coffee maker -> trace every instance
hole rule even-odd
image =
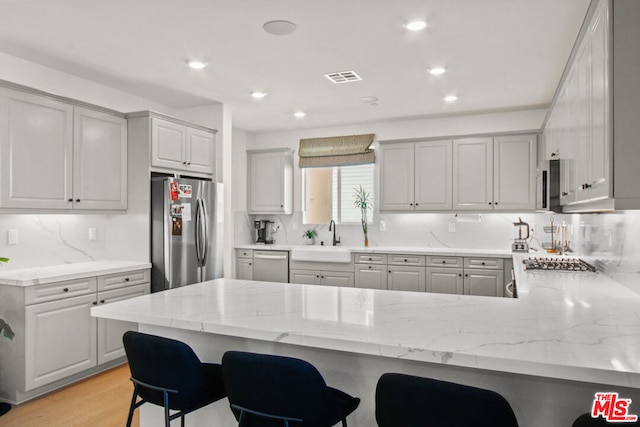
[[[273,236],[275,229],[273,221],[265,220],[254,220],[254,240],[256,244],[272,244],[276,242]]]

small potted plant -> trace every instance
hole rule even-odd
[[[308,245],[314,245],[315,243],[315,239],[317,236],[317,231],[314,229],[307,229],[303,234],[303,238],[305,238]]]

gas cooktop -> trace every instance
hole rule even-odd
[[[530,257],[530,258],[523,260],[524,270],[566,271],[571,272],[595,272],[596,268],[592,265],[579,258],[554,258]]]

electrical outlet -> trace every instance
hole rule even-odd
[[[16,229],[9,229],[7,233],[7,241],[8,245],[17,245],[18,243],[18,230]]]
[[[449,227],[448,225],[449,232],[454,233],[456,230],[456,223],[454,222],[449,222]]]
[[[379,224],[379,228],[381,232],[385,232],[386,230],[386,222],[382,220],[381,220]]]
[[[97,231],[95,227],[89,227],[88,234],[89,241],[95,241],[97,237]]]

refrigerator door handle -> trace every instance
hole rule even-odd
[[[207,246],[207,235],[206,214],[204,204],[201,198],[196,201],[195,230],[196,235],[195,237],[197,260],[200,267],[204,266],[206,262]]]
[[[209,240],[207,226],[207,216],[206,207],[203,199],[199,199],[198,202],[200,207],[199,211],[201,218],[200,222],[201,226],[201,236],[202,240],[201,247],[202,254],[201,257],[201,265],[206,267],[206,264],[208,253]]]

